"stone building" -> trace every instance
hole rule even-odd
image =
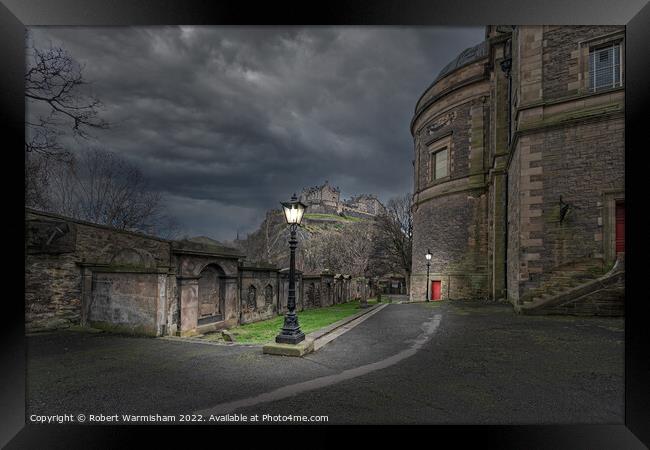
[[[300,198],[303,203],[310,205],[321,205],[324,207],[334,208],[334,209],[338,208],[341,202],[340,197],[340,191],[338,187],[331,186],[326,179],[324,184],[320,186],[315,186],[303,189]]]
[[[299,199],[309,207],[308,213],[341,214],[355,217],[366,218],[376,216],[382,212],[384,207],[374,194],[362,194],[357,196],[353,196],[349,199],[341,199],[339,188],[330,185],[327,180],[323,185],[303,189]]]
[[[414,215],[412,300],[424,298],[427,286],[425,253],[430,249],[432,256],[429,292],[442,299],[478,299],[510,301],[521,312],[565,312],[605,314],[622,314],[624,271],[624,26],[487,26],[484,42],[465,50],[442,70],[418,100],[411,124],[415,153],[413,211]]]
[[[31,332],[86,325],[113,331],[155,336],[168,335],[193,335],[266,319],[287,312],[288,284],[288,269],[279,269],[270,265],[248,263],[238,251],[205,237],[173,241],[28,209],[26,213],[25,314],[26,331]],[[296,298],[298,310],[343,303],[355,298],[351,276],[326,272],[318,274],[296,274]]]
[[[368,194],[362,194],[360,195],[351,197],[351,198],[343,202],[342,210],[345,214],[352,215],[358,214],[363,215],[377,216],[382,212],[384,208],[380,201],[374,195]]]

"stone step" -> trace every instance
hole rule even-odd
[[[536,295],[529,301],[534,301],[545,300],[562,294],[570,290],[595,279],[596,278],[590,278],[582,280],[578,279],[573,279],[569,282],[563,283],[555,283],[552,288],[547,289],[543,291],[540,295]]]

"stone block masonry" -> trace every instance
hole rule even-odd
[[[443,70],[418,102],[411,126],[415,147],[412,300],[423,299],[427,287],[424,254],[429,249],[433,255],[430,280],[441,281],[442,299],[483,298],[508,301],[519,308],[542,295],[565,299],[565,293],[604,274],[622,255],[617,253],[617,221],[624,220],[615,215],[624,203],[624,88],[614,83],[595,89],[590,82],[590,50],[620,45],[619,59],[609,63],[624,76],[624,27],[612,26],[537,26],[489,27],[485,43],[487,52],[463,51],[463,55],[473,55],[462,66]],[[450,154],[448,177],[432,178],[430,147],[445,138]],[[619,287],[604,291],[608,297],[590,301],[592,305],[605,304],[607,311],[619,310],[623,297]],[[595,311],[599,308],[556,305],[548,311],[571,313]]]
[[[48,214],[28,210],[26,214],[27,248],[25,275],[25,318],[27,331],[39,331],[79,325],[90,319],[89,312],[95,313],[92,317],[103,323],[109,314],[113,322],[129,326],[128,317],[135,317],[142,313],[141,306],[156,318],[156,311],[147,308],[160,297],[158,290],[158,275],[167,273],[170,266],[170,249],[165,241],[136,233],[120,232],[109,228]],[[120,283],[118,273],[150,274],[154,277],[145,282],[141,275],[135,275],[136,280],[130,293],[122,293],[138,301],[132,302],[133,309],[118,317],[107,311],[110,294],[114,287],[119,290],[125,286]],[[94,304],[89,289],[105,292]],[[145,326],[147,333],[156,333],[155,326],[148,321]],[[110,282],[108,276],[100,274],[113,274],[117,283]],[[123,294],[116,294],[116,299]],[[96,309],[89,309],[94,305]]]
[[[152,336],[173,335],[194,335],[270,318],[286,312],[288,289],[288,270],[262,264],[247,265],[237,250],[226,247],[208,238],[197,238],[179,241],[170,241],[138,233],[124,231],[48,213],[26,210],[26,216],[25,319],[27,333],[67,328],[82,325],[117,332]],[[372,293],[372,289],[360,287],[372,285],[368,280],[352,280],[349,275],[326,273],[305,275],[298,273],[296,285],[297,310],[328,306]]]
[[[427,287],[431,296],[431,286],[427,286],[425,252],[430,249],[432,255],[430,281],[440,281],[442,299],[474,299],[487,297],[488,247],[488,193],[486,183],[485,156],[489,110],[488,98],[490,86],[486,81],[484,70],[478,70],[487,59],[487,53],[476,51],[474,58],[458,69],[459,79],[455,82],[453,72],[441,78],[430,88],[439,94],[422,96],[430,101],[419,101],[412,127],[415,139],[416,159],[416,189],[413,208],[413,252],[410,301],[425,300]],[[448,161],[445,174],[434,173],[434,159],[432,155],[442,149],[447,149]],[[444,84],[444,89],[439,87],[438,83]]]

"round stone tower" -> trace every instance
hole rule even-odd
[[[413,202],[413,253],[410,301],[425,301],[427,288],[427,269],[425,255],[429,250],[432,254],[428,289],[429,299],[482,299],[488,296],[487,262],[488,258],[488,193],[486,183],[486,132],[489,121],[490,73],[488,67],[488,44],[484,42],[465,50],[444,68],[418,101],[411,124],[415,152]]]

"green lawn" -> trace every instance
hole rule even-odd
[[[320,308],[297,312],[301,330],[306,334],[313,332],[351,315],[355,314],[361,311],[358,301],[352,301],[347,303]],[[235,337],[236,343],[255,344],[264,344],[268,342],[273,342],[281,328],[284,320],[284,316],[279,316],[267,320],[238,326],[229,330]],[[220,332],[205,334],[201,339],[220,342],[224,341]],[[368,300],[368,304],[377,304],[376,300]]]

